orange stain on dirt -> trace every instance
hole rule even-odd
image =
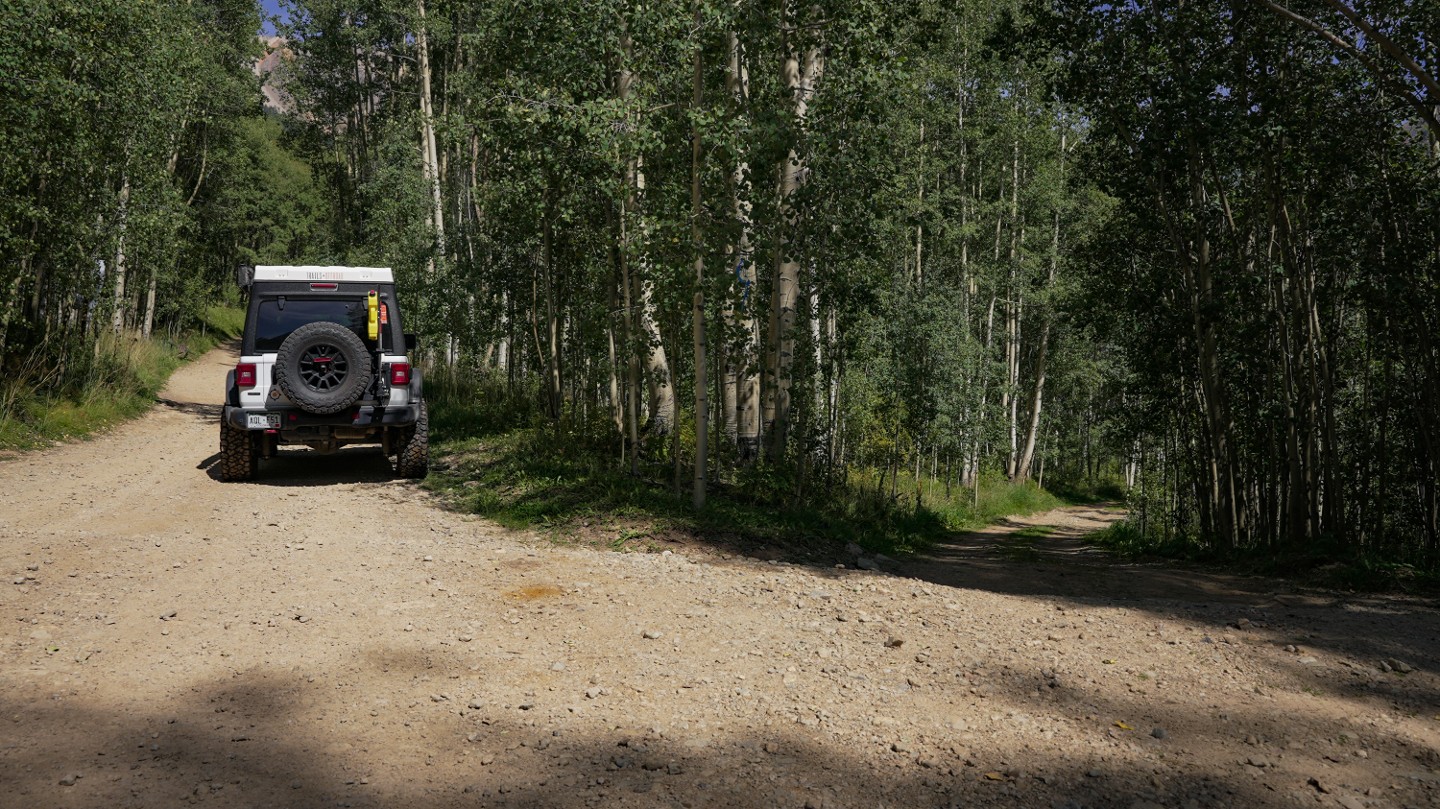
[[[563,591],[555,585],[544,584],[546,585],[533,585],[506,592],[506,597],[522,601],[532,601],[544,598],[559,596]]]

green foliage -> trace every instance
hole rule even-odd
[[[83,371],[63,374],[42,364],[43,353],[38,351],[18,367],[20,373],[0,383],[0,450],[32,449],[58,441],[87,437],[149,410],[176,367],[209,351],[221,340],[237,338],[243,326],[244,311],[212,306],[205,314],[205,330],[186,333],[177,338],[166,336],[144,339],[101,337]]]

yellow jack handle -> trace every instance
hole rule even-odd
[[[367,304],[367,315],[368,336],[371,341],[378,340],[380,331],[379,324],[379,309],[378,294],[376,290],[372,290],[368,293]]]

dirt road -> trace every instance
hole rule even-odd
[[[972,537],[886,571],[814,568],[704,554],[618,554],[562,547],[436,508],[415,485],[393,481],[376,449],[277,461],[252,485],[215,481],[216,407],[229,358],[219,351],[181,370],[154,412],[103,437],[0,462],[0,643],[0,807],[170,807],[192,802],[224,807],[860,807],[1041,806],[1128,807],[1440,806],[1440,623],[1433,607],[1396,599],[1278,591],[1273,583],[1110,562],[1075,539],[1103,512],[1069,511],[1031,521],[1060,527],[1045,537]]]

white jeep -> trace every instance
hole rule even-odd
[[[250,293],[239,364],[229,373],[221,426],[219,477],[226,481],[252,480],[262,459],[273,458],[280,444],[303,445],[327,454],[347,444],[380,443],[401,478],[424,478],[428,467],[428,421],[419,371],[411,361],[415,336],[403,332],[392,270],[384,268],[298,266],[241,267],[236,278]]]

